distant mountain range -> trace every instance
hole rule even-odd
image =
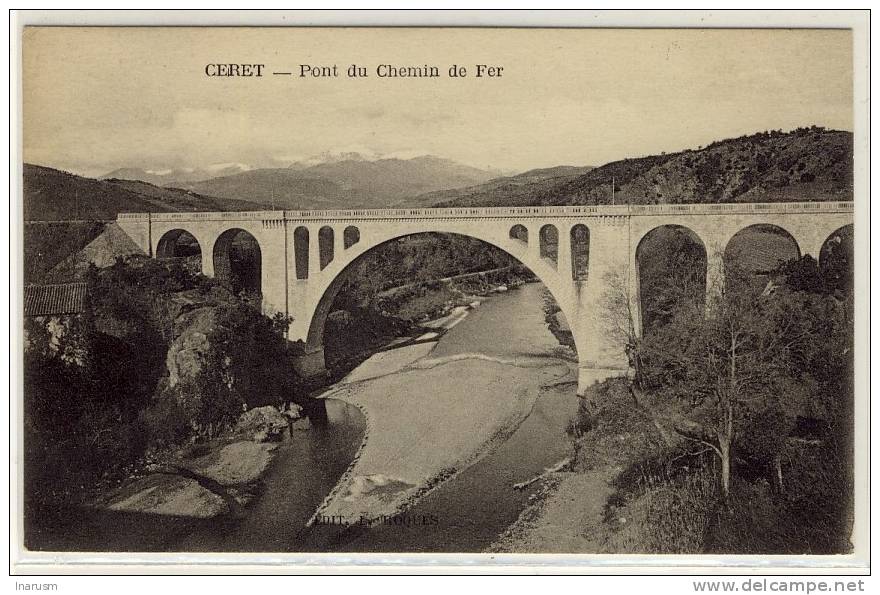
[[[719,141],[700,149],[615,161],[577,175],[568,175],[563,167],[563,175],[516,184],[494,179],[492,183],[431,194],[434,206],[486,206],[608,204],[614,202],[640,204],[853,200],[853,140],[851,132],[831,130],[813,126],[788,132],[772,131]],[[535,171],[520,176],[532,177]]]
[[[98,177],[101,180],[109,180],[113,179],[141,181],[158,186],[181,188],[187,184],[217,177],[233,175],[241,172],[248,171],[252,168],[245,164],[218,164],[218,165],[206,168],[189,168],[158,170],[147,170],[139,168],[129,167],[117,169]]]
[[[476,168],[433,156],[422,156],[409,159],[387,158],[372,159],[356,153],[346,153],[338,155],[323,155],[311,160],[293,163],[289,167],[250,169],[241,164],[226,165],[208,176],[208,170],[172,170],[159,172],[128,168],[113,171],[100,178],[105,180],[116,179],[138,180],[165,187],[177,187],[201,194],[234,200],[244,200],[272,205],[279,209],[370,208],[392,206],[406,202],[411,197],[430,192],[480,184],[498,176],[501,172]]]

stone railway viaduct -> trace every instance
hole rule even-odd
[[[118,224],[149,256],[172,257],[176,240],[185,230],[198,241],[202,255],[202,273],[222,280],[230,275],[230,248],[233,238],[244,230],[257,241],[260,251],[260,287],[264,311],[292,316],[287,339],[302,342],[304,349],[298,360],[301,372],[312,375],[324,371],[323,326],[347,267],[369,251],[391,240],[418,233],[441,232],[471,236],[503,249],[530,269],[553,294],[571,327],[579,358],[579,393],[596,381],[627,372],[628,364],[622,346],[608,339],[603,314],[606,273],[614,271],[626,276],[630,296],[639,296],[637,252],[641,243],[654,229],[666,226],[683,227],[702,242],[707,258],[707,295],[718,290],[723,282],[722,256],[733,235],[752,226],[774,226],[790,236],[801,253],[819,258],[824,244],[854,220],[852,202],[809,202],[805,203],[759,203],[467,208],[433,208],[303,211],[119,213]],[[631,299],[639,329],[639,299]],[[587,237],[588,257],[580,248]]]

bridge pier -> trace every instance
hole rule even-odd
[[[592,386],[612,378],[630,377],[632,370],[619,368],[606,368],[578,367],[578,382],[577,395],[583,397],[588,389]]]
[[[326,367],[323,345],[316,347],[306,347],[298,354],[293,357],[293,365],[295,370],[300,377],[307,379],[316,379],[326,377],[328,374]]]

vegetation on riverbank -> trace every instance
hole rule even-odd
[[[235,296],[208,278],[191,274],[177,262],[135,258],[101,270],[93,268],[88,275],[90,301],[84,314],[63,319],[27,319],[25,357],[25,407],[24,414],[26,519],[46,519],[107,489],[152,462],[167,460],[178,447],[213,439],[232,429],[243,410],[269,404],[278,406],[291,401],[304,401],[302,386],[293,372],[282,330],[287,322],[280,317],[268,319],[248,296]]]
[[[781,265],[766,286],[738,273],[728,262],[724,290],[705,316],[705,306],[679,274],[668,274],[665,296],[645,305],[664,309],[645,313],[652,322],[641,337],[631,337],[628,349],[635,371],[634,380],[611,380],[592,389],[571,427],[575,452],[573,470],[586,473],[615,469],[614,494],[606,501],[599,551],[610,553],[828,554],[849,552],[852,523],[853,396],[852,373],[853,310],[850,262],[831,254],[822,271],[810,256]]]

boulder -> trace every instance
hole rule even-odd
[[[200,289],[194,289],[178,292],[171,296],[169,302],[170,314],[174,320],[176,329],[180,319],[193,311],[207,307],[213,306],[230,304],[235,301],[234,295],[227,289],[221,286],[213,286],[206,292]]]
[[[337,310],[330,313],[327,317],[328,321],[336,323],[343,326],[350,324],[352,320],[352,316],[350,312],[343,310]]]
[[[236,428],[237,433],[253,436],[254,441],[263,442],[279,438],[289,425],[288,417],[273,406],[262,406],[243,412],[237,423]]]

